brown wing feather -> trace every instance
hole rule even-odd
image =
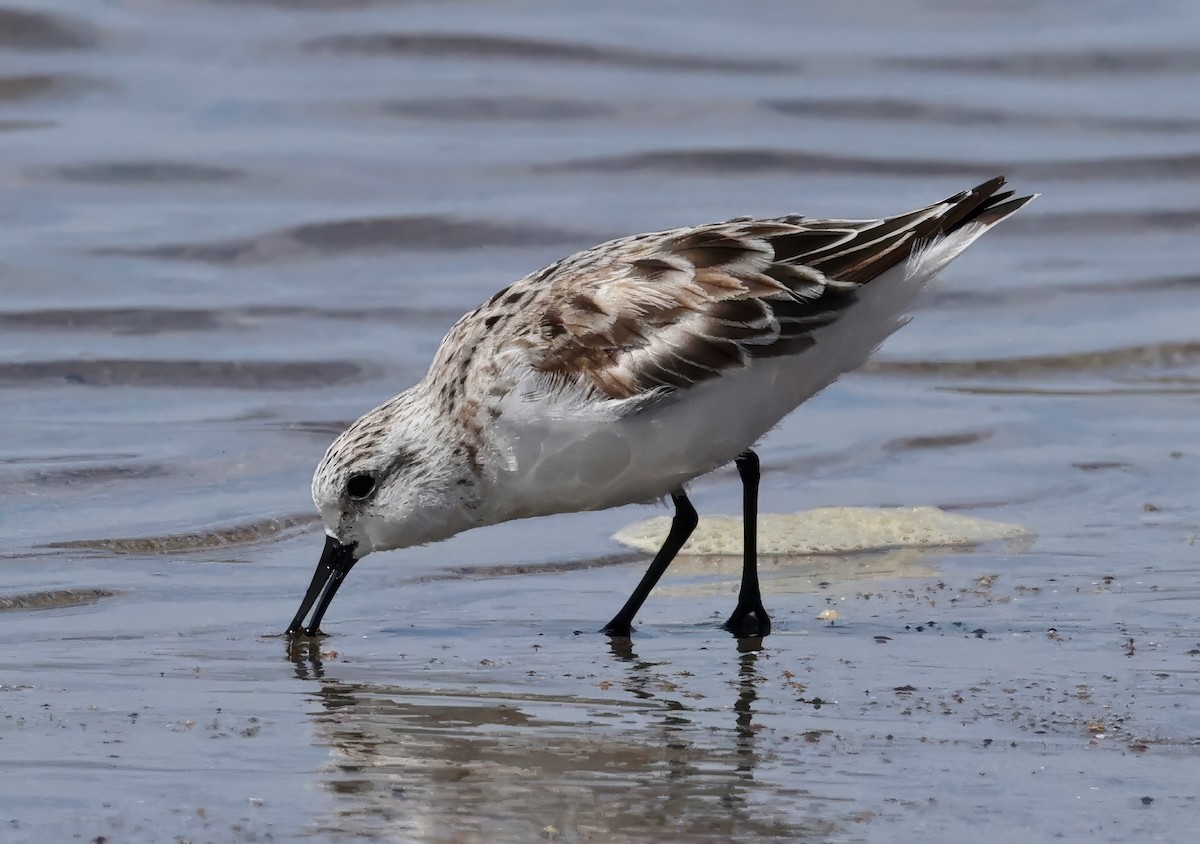
[[[538,312],[526,348],[536,370],[614,398],[630,398],[659,388],[680,389],[747,365],[752,358],[795,354],[813,345],[812,331],[832,323],[856,300],[856,289],[911,255],[914,246],[975,220],[992,223],[1015,210],[1028,198],[1010,199],[1011,193],[997,194],[1004,181],[1000,177],[923,209],[877,221],[811,220],[797,216],[768,220],[739,220],[618,240],[572,257],[513,286],[535,285],[527,305]]]

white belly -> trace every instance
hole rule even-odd
[[[794,356],[753,360],[743,369],[700,383],[638,413],[614,419],[589,414],[515,414],[498,421],[495,431],[500,447],[492,458],[486,495],[487,512],[479,514],[488,523],[526,517],[605,508],[655,500],[680,489],[688,481],[728,463],[752,445],[798,405],[833,382],[842,373],[862,365],[873,350],[904,322],[902,314],[930,276],[899,265],[862,289],[860,299],[835,323],[814,332],[815,345]]]

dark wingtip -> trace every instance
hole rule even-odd
[[[972,217],[971,222],[977,222],[988,226],[996,224],[1014,213],[1039,196],[1040,194],[1033,194],[1012,198],[1011,192],[1005,196],[993,198],[1002,200],[990,202]]]
[[[1034,199],[1038,194],[1015,196],[1015,191],[996,192],[1007,182],[1005,176],[999,176],[984,183],[973,190],[982,194],[986,197],[985,201],[972,208],[969,212],[947,229],[948,231],[970,223],[979,223],[989,226],[994,225],[1009,216]]]
[[[1015,191],[997,192],[1007,183],[1006,176],[1000,175],[946,200],[958,207],[946,215],[941,228],[945,234],[971,223],[981,223],[985,225],[993,225],[1015,212],[1038,195],[1034,194],[1014,198]]]
[[[975,221],[990,226],[1014,212],[1033,197],[1013,198],[1013,191],[999,191],[1007,182],[1002,174],[925,208],[884,219],[881,224],[891,224],[890,231],[880,236],[878,228],[872,231],[874,238],[855,250],[854,246],[827,258],[820,258],[812,262],[812,266],[837,280],[858,284],[866,284],[909,256],[915,244],[927,242],[931,238],[947,235]],[[884,236],[892,236],[892,243],[876,248]]]

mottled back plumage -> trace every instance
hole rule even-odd
[[[1004,182],[998,178],[928,207],[898,216],[873,220],[824,220],[793,216],[767,220],[744,219],[627,237],[586,250],[521,279],[460,320],[447,337],[432,370],[442,378],[466,378],[483,367],[493,378],[497,354],[519,350],[524,363],[547,378],[613,399],[629,399],[654,390],[681,389],[743,367],[753,359],[795,354],[813,345],[813,330],[832,324],[856,299],[857,289],[910,256],[914,248],[973,222],[990,223],[1011,213],[1030,199],[995,193]]]

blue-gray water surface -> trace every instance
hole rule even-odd
[[[790,3],[310,0],[0,0],[0,841],[840,841],[1189,841],[1200,818],[1194,781],[1200,738],[1200,425],[1200,7],[1184,1],[868,0],[831,4]],[[321,548],[307,486],[317,459],[344,424],[417,379],[452,321],[519,275],[611,236],[745,215],[879,216],[929,203],[998,173],[1042,197],[963,256],[870,364],[805,405],[762,443],[764,512],[832,505],[936,505],[1031,527],[1036,542],[923,555],[913,567],[855,557],[764,569],[775,634],[739,645],[715,627],[731,606],[737,574],[683,570],[645,605],[632,646],[593,634],[622,602],[646,563],[609,539],[619,527],[656,511],[644,506],[503,525],[359,563],[330,611],[320,643],[291,647],[281,639]],[[702,513],[735,513],[741,493],[729,469],[696,482],[692,498]]]

